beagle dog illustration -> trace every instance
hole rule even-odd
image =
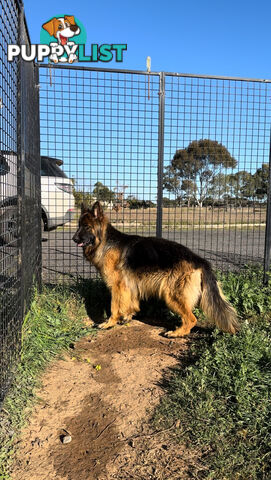
[[[80,29],[75,22],[74,16],[68,15],[63,16],[65,17],[53,18],[47,22],[42,25],[42,28],[46,30],[49,34],[51,36],[55,37],[58,41],[57,43],[53,42],[49,44],[53,47],[60,45],[64,47],[66,45],[70,47],[75,45],[75,42],[70,41],[70,38],[74,37],[80,33]],[[70,53],[67,59],[65,56],[59,57],[56,53],[52,53],[49,58],[56,63],[59,61],[72,63],[74,61],[78,59],[75,53]]]

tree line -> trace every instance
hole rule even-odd
[[[241,207],[256,202],[265,203],[267,199],[269,176],[269,165],[265,163],[253,173],[243,170],[232,173],[237,166],[237,161],[223,145],[210,139],[194,140],[185,148],[177,150],[169,164],[164,170],[163,181],[164,192],[173,193],[175,198],[171,199],[166,196],[163,197],[163,206],[167,207],[184,205],[188,206],[232,205]],[[96,182],[92,192],[86,193],[74,187],[74,194],[76,205],[79,206],[83,200],[89,203],[95,200],[99,200],[116,209],[121,208],[137,209],[154,207],[155,203],[150,200],[141,200],[132,195],[124,196],[124,192],[113,191],[101,182]],[[230,170],[229,174],[224,172]]]
[[[267,200],[268,186],[269,166],[265,163],[253,173],[243,170],[233,173],[222,173],[221,170],[234,169],[237,167],[237,161],[223,145],[209,139],[204,139],[197,141],[193,141],[184,149],[177,150],[169,165],[166,167],[163,180],[164,189],[170,193],[174,193],[175,197],[175,204],[181,204],[202,206],[217,203],[233,204],[237,206],[242,206],[256,200],[263,202]]]
[[[109,206],[113,209],[117,210],[121,208],[139,209],[143,208],[144,209],[155,207],[155,203],[150,200],[141,200],[132,195],[129,195],[124,198],[123,192],[116,192],[112,190],[105,185],[101,182],[96,182],[92,192],[86,192],[82,190],[78,189],[74,186],[73,190],[73,194],[75,198],[75,203],[78,209],[83,201],[89,204],[97,200],[101,201],[104,205],[105,208]]]

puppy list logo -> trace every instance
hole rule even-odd
[[[74,16],[65,15],[64,17],[53,18],[41,26],[49,35],[44,34],[41,30],[40,40],[42,45],[48,43],[51,48],[52,53],[48,58],[55,63],[62,62],[67,62],[72,63],[78,60],[78,56],[74,53],[78,50],[78,44],[71,40],[74,37],[80,35],[81,31],[85,38],[81,39],[83,46],[86,41],[86,35],[84,35],[83,28],[79,29],[78,20],[76,24]],[[57,40],[57,42],[51,41],[51,37]]]
[[[41,63],[44,59],[49,58],[49,62],[59,63],[90,62],[109,62],[115,59],[116,62],[123,62],[123,52],[127,50],[127,44],[91,44],[90,49],[90,54],[86,55],[86,40],[87,38],[85,29],[81,22],[75,17],[71,15],[63,15],[52,18],[43,24],[40,35],[40,44],[36,45],[33,44],[28,47],[27,45],[8,45],[8,61],[13,61],[14,58],[20,56],[23,60],[28,61],[36,60]]]

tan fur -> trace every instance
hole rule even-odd
[[[94,264],[101,274],[105,282],[111,291],[112,298],[111,303],[111,316],[108,321],[102,324],[100,328],[107,328],[115,325],[121,320],[130,320],[139,310],[140,300],[155,296],[164,300],[169,308],[182,317],[182,326],[165,334],[169,337],[175,337],[187,335],[196,324],[197,320],[192,311],[196,305],[200,304],[204,312],[218,327],[227,332],[234,333],[238,330],[238,324],[236,312],[227,301],[219,287],[208,263],[197,256],[197,261],[186,260],[191,258],[190,254],[183,255],[183,259],[177,262],[170,267],[161,269],[157,267],[148,269],[144,268],[127,268],[125,263],[126,257],[125,242],[129,245],[129,238],[122,239],[121,233],[114,230],[114,236],[119,235],[118,241],[109,241],[106,234],[108,225],[112,228],[103,214],[100,204],[96,202],[91,210],[82,208],[81,225],[87,221],[87,231],[92,232],[95,238],[95,243],[85,248],[84,254],[89,261]]]
[[[74,16],[66,15],[64,16],[64,20],[67,20],[71,25],[75,25],[75,20]]]
[[[58,27],[59,23],[62,23],[56,18],[54,18],[49,21],[43,24],[42,27],[43,28],[48,32],[50,36],[56,36],[56,32],[58,31]]]
[[[134,314],[139,311],[139,304],[140,300],[155,296],[164,300],[170,309],[181,316],[183,323],[182,327],[175,330],[175,332],[169,332],[166,334],[173,337],[178,336],[187,335],[196,323],[198,319],[193,315],[192,310],[197,303],[201,294],[201,271],[192,269],[185,261],[182,265],[177,265],[174,271],[164,272],[157,272],[146,275],[135,274],[131,275],[127,271],[122,269],[120,251],[112,249],[103,254],[104,247],[101,243],[95,254],[93,262],[99,269],[106,283],[111,290],[112,295],[111,312],[111,316],[108,323],[102,325],[102,328],[106,328],[115,324],[122,318],[127,320],[131,319]],[[175,284],[178,279],[180,287],[177,294]],[[102,267],[97,259],[103,258]]]
[[[234,334],[239,330],[239,325],[236,312],[235,310],[226,299],[219,285],[217,284],[218,289],[220,298],[219,296],[218,302],[214,303],[210,297],[210,293],[206,285],[203,285],[203,290],[200,305],[202,309],[209,319],[221,329],[222,331]]]

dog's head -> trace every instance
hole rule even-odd
[[[77,230],[73,237],[73,241],[80,247],[89,247],[95,249],[101,242],[104,231],[104,227],[106,224],[106,220],[104,216],[103,211],[101,204],[97,200],[91,208],[87,207],[82,203],[81,208],[81,215],[79,221],[79,225]]]
[[[64,17],[54,18],[41,26],[48,32],[50,36],[54,36],[58,41],[58,43],[64,46],[68,42],[70,38],[80,33],[80,29],[75,22],[74,16],[65,15]]]

